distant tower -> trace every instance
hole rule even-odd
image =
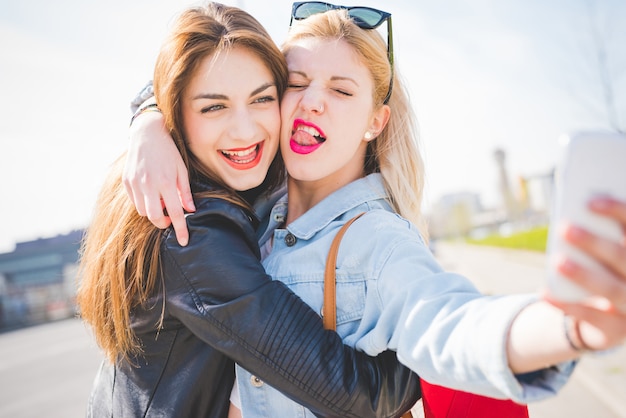
[[[494,152],[494,157],[498,166],[499,188],[500,193],[504,210],[508,219],[513,219],[516,215],[516,207],[514,198],[511,189],[508,177],[508,174],[506,166],[506,155],[504,150],[500,149],[496,149]]]

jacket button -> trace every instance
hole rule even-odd
[[[290,247],[296,244],[297,239],[292,233],[288,233],[285,237],[284,239],[285,243],[288,247]]]
[[[263,385],[263,381],[257,377],[253,375],[252,375],[250,379],[251,383],[254,387],[260,387]]]

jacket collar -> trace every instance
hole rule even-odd
[[[369,209],[367,203],[376,200],[385,200],[388,196],[384,187],[382,175],[379,173],[374,173],[354,181],[331,194],[289,225],[287,229],[298,238],[305,239],[309,239],[332,222],[344,214],[348,213],[350,217],[354,215],[349,212],[361,212]],[[282,208],[286,213],[286,205],[280,200],[275,208],[276,210],[282,202]],[[384,207],[389,208],[389,206],[386,202]]]
[[[247,219],[251,224],[253,229],[256,231],[260,224],[260,221],[256,214],[251,207],[250,209],[229,202],[225,207],[224,205],[224,210],[232,214],[237,213],[243,213]],[[190,183],[192,193],[196,193],[216,191],[225,191],[222,187],[214,184],[205,179],[200,179],[196,178],[191,180]],[[204,204],[200,201],[196,201],[197,210]],[[227,200],[218,198],[220,200],[226,201]]]

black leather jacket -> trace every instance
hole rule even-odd
[[[219,199],[203,199],[196,202],[197,211],[187,217],[190,239],[188,247],[180,247],[171,228],[164,233],[161,251],[162,275],[159,279],[162,286],[146,306],[135,310],[132,315],[132,326],[143,347],[143,354],[130,362],[120,359],[114,365],[103,363],[95,383],[88,407],[89,417],[226,417],[234,378],[234,361],[320,416],[355,417],[390,417],[400,415],[421,397],[418,377],[398,362],[394,352],[386,352],[373,359],[344,345],[337,334],[323,329],[320,317],[281,282],[271,280],[262,268],[254,228],[257,218],[236,206]],[[163,329],[156,329],[163,312]]]

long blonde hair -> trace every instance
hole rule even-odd
[[[141,346],[131,327],[131,309],[146,303],[158,290],[160,273],[160,248],[162,232],[147,219],[138,215],[123,186],[122,175],[124,160],[123,155],[114,164],[99,194],[93,218],[83,240],[81,254],[77,302],[82,319],[91,326],[98,344],[112,363],[120,356],[128,358],[141,352]],[[223,187],[209,193],[244,207],[250,207],[239,195],[225,185],[222,180],[196,158],[187,147],[184,135],[181,99],[187,85],[204,57],[224,51],[235,46],[245,47],[261,58],[273,75],[279,96],[282,97],[287,81],[287,69],[284,57],[260,23],[247,13],[237,8],[210,2],[207,6],[189,9],[181,14],[162,47],[155,66],[154,79],[155,96],[169,129],[192,179],[204,179]],[[284,178],[282,161],[277,154],[263,186],[268,187],[282,182]],[[209,195],[206,191],[194,197]]]
[[[397,68],[391,68],[387,54],[387,46],[381,35],[375,30],[365,30],[358,27],[351,19],[345,10],[331,10],[324,13],[313,15],[296,23],[290,30],[282,48],[287,57],[294,42],[310,37],[334,40],[342,39],[350,45],[360,57],[362,62],[369,70],[374,81],[373,102],[376,107],[383,106],[390,84],[390,78],[393,77],[393,87],[388,104],[391,110],[389,122],[377,138],[369,143],[364,165],[366,174],[381,172],[390,202],[395,211],[418,226],[426,238],[427,231],[421,211],[424,183],[424,165],[418,144],[418,133],[416,121],[404,84],[399,75]]]

